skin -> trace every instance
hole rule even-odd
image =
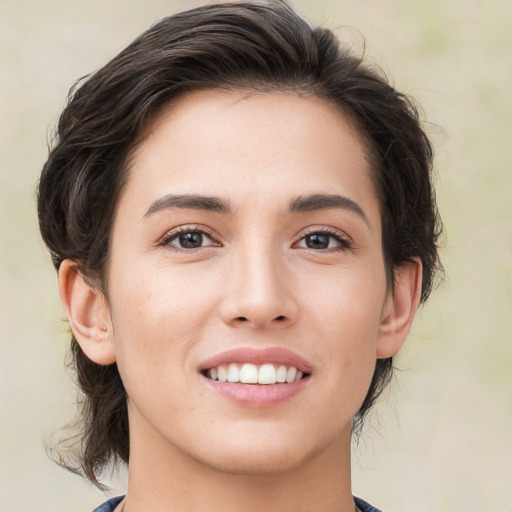
[[[108,302],[100,291],[88,284],[72,261],[64,261],[60,271],[60,293],[73,330],[87,356],[102,365],[116,361],[127,391],[130,426],[130,470],[125,512],[170,510],[177,511],[354,511],[350,482],[350,444],[352,420],[367,392],[377,358],[395,354],[407,336],[419,299],[421,268],[417,261],[398,270],[395,289],[388,288],[383,260],[380,210],[365,153],[356,132],[336,109],[317,99],[289,94],[204,91],[189,94],[161,112],[132,158],[130,176],[117,206],[108,272]],[[302,393],[271,407],[247,407],[221,396],[205,386],[197,369],[205,360],[227,350],[242,347],[283,347],[306,359],[314,368]],[[213,196],[231,204],[230,213],[180,207],[162,207],[162,198],[169,194]],[[345,206],[308,211],[289,211],[289,205],[297,198],[316,194],[341,195],[361,210]],[[174,230],[179,227],[189,232],[205,231],[201,248],[182,248]],[[329,247],[309,247],[312,233],[325,234]]]

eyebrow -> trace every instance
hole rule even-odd
[[[224,214],[229,214],[232,210],[230,203],[227,201],[217,197],[192,194],[187,194],[179,195],[169,194],[160,198],[153,202],[146,212],[144,216],[146,218],[155,213],[161,210],[169,208],[179,208],[203,210]]]
[[[369,227],[369,222],[367,217],[362,208],[354,201],[344,196],[336,194],[311,194],[313,195],[301,196],[291,201],[288,207],[289,211],[298,213],[323,210],[336,208],[350,211],[356,214],[363,219]]]
[[[145,213],[144,219],[159,211],[170,208],[179,208],[200,210],[204,210],[222,214],[230,214],[233,210],[229,201],[213,196],[207,196],[195,194],[168,194],[154,201]],[[368,218],[360,206],[352,200],[344,196],[336,194],[312,194],[305,196],[300,196],[290,202],[288,206],[288,211],[292,213],[300,213],[325,210],[334,208],[347,210],[353,212],[363,219],[369,227]]]

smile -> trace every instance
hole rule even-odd
[[[198,368],[202,383],[214,394],[242,406],[261,408],[276,406],[293,398],[309,387],[313,366],[306,360],[294,352],[282,347],[241,347],[218,354],[204,361]]]
[[[205,370],[203,374],[210,379],[224,382],[250,384],[271,385],[279,383],[290,383],[298,381],[304,377],[304,373],[293,366],[280,365],[269,363],[258,365],[250,363],[232,363],[228,365],[221,365]]]

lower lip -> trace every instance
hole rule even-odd
[[[291,383],[279,383],[272,385],[267,385],[247,384],[224,382],[213,380],[201,375],[201,379],[210,390],[241,405],[252,407],[268,407],[280,404],[294,397],[304,390],[309,383],[310,375],[298,381]]]

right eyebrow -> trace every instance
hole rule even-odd
[[[180,208],[200,210],[204,210],[224,214],[228,214],[232,212],[232,208],[229,202],[214,196],[208,196],[193,194],[182,194],[180,195],[168,194],[154,201],[145,213],[144,218],[146,218],[159,211],[169,208]]]
[[[289,203],[289,211],[298,213],[331,209],[339,209],[351,211],[359,216],[370,228],[370,224],[365,213],[359,204],[347,197],[337,194],[314,194],[306,196],[300,196]]]

